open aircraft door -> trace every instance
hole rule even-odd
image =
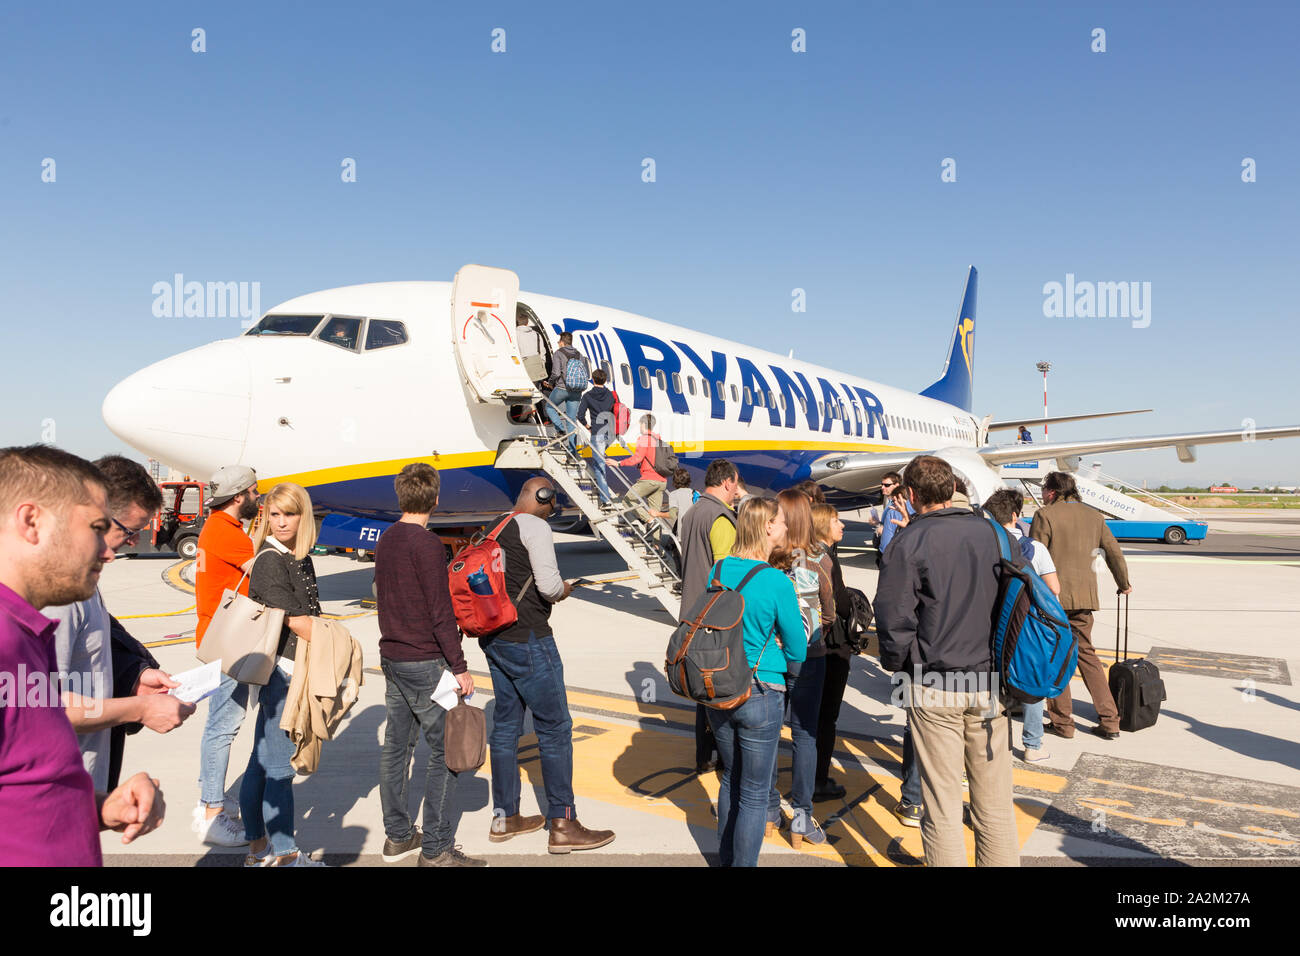
[[[481,403],[531,403],[537,399],[537,391],[525,372],[514,333],[518,278],[512,271],[472,264],[461,267],[453,280],[451,314],[454,347],[461,372],[474,398]]]

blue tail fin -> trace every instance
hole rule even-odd
[[[978,272],[972,265],[969,273],[964,295],[953,334],[947,359],[941,378],[919,394],[957,406],[968,412],[972,410],[973,398],[973,370]]]

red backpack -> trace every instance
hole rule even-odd
[[[520,512],[512,512],[484,537],[473,542],[455,555],[448,568],[449,587],[453,611],[460,629],[467,635],[477,637],[488,636],[515,623],[518,618],[516,604],[533,581],[531,574],[513,602],[507,592],[504,571],[504,555],[496,537]]]
[[[626,433],[630,426],[631,414],[630,409],[617,397],[617,392],[611,389],[615,400],[612,411],[614,418],[614,422],[616,437],[621,438]]]

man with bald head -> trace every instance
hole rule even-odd
[[[578,822],[572,789],[572,723],[567,704],[562,665],[549,621],[551,605],[568,597],[573,587],[559,575],[552,532],[545,520],[556,511],[555,488],[547,477],[539,476],[524,482],[513,512],[497,519],[491,527],[501,526],[496,538],[503,552],[506,589],[519,614],[516,623],[479,640],[489,665],[495,702],[490,747],[493,820],[488,839],[500,843],[521,834],[537,831],[550,820],[549,852],[559,854],[604,846],[615,840],[613,831],[590,831]],[[531,711],[539,750],[547,807],[546,816],[520,814],[521,786],[517,752],[526,712]]]

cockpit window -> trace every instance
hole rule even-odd
[[[408,341],[407,334],[404,323],[394,320],[370,319],[366,332],[365,347],[366,351],[403,344]]]
[[[355,352],[360,335],[362,320],[358,318],[335,317],[329,318],[316,337],[322,341]]]
[[[250,336],[271,335],[295,335],[306,336],[311,334],[325,317],[321,315],[287,315],[267,314],[256,325],[249,329],[246,335]]]

